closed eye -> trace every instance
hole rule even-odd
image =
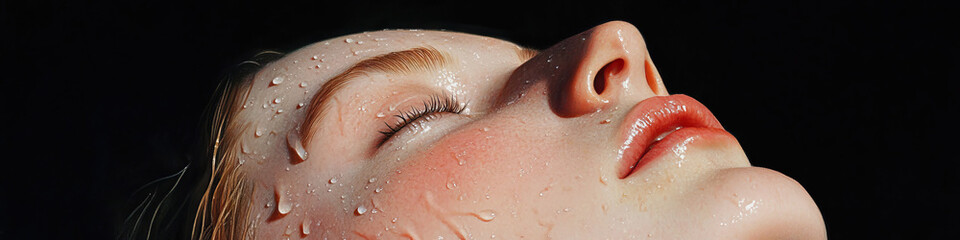
[[[394,121],[384,121],[386,129],[379,131],[384,137],[378,142],[378,147],[381,146],[406,127],[412,123],[419,121],[428,121],[436,119],[436,114],[447,113],[461,114],[466,108],[466,104],[461,104],[454,96],[444,95],[432,95],[429,100],[423,102],[421,107],[415,106],[406,111],[401,111],[394,115]]]

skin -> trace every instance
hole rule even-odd
[[[433,31],[379,31],[334,38],[302,48],[266,66],[255,77],[246,107],[239,114],[241,120],[250,123],[241,140],[244,151],[241,169],[255,184],[252,214],[257,238],[369,238],[458,239],[520,238],[539,239],[826,239],[825,228],[819,209],[800,184],[773,170],[751,166],[735,138],[728,136],[694,138],[681,153],[664,154],[625,178],[619,177],[617,155],[627,112],[645,98],[668,94],[635,27],[625,22],[609,22],[569,38],[529,60],[518,57],[516,44],[497,39],[461,33]],[[310,106],[296,107],[300,103],[308,104],[321,85],[358,61],[386,53],[430,45],[453,59],[443,70],[409,74],[368,74],[346,85],[332,100],[311,141],[303,144],[310,157],[301,162],[287,145],[286,134],[299,129]],[[416,127],[409,126],[378,147],[386,122],[393,123],[398,111],[420,106],[435,93],[444,93],[468,104],[462,114],[442,113]],[[602,94],[585,87],[607,65],[620,59],[623,69],[605,77],[608,82]],[[279,76],[285,79],[278,84],[270,83]]]

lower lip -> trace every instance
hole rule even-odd
[[[669,134],[659,141],[650,146],[640,158],[636,165],[624,176],[627,177],[640,170],[645,166],[669,153],[680,155],[686,151],[685,147],[689,147],[695,143],[705,140],[714,141],[718,140],[735,141],[734,137],[726,131],[721,129],[696,127],[683,127]]]

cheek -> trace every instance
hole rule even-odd
[[[391,183],[384,185],[382,192],[372,195],[372,201],[380,213],[376,217],[362,218],[355,222],[356,229],[373,232],[386,231],[399,234],[408,233],[413,229],[441,229],[445,231],[470,225],[474,233],[483,228],[494,230],[505,230],[504,224],[516,220],[510,216],[515,214],[521,203],[529,203],[530,193],[534,194],[551,180],[548,161],[546,143],[533,144],[533,140],[522,137],[519,129],[485,127],[472,124],[477,127],[466,128],[450,134],[414,157],[404,160],[404,164],[392,170],[388,179]]]
[[[438,205],[463,206],[462,202],[477,203],[494,198],[490,195],[517,192],[523,187],[517,183],[522,176],[525,164],[537,164],[523,159],[539,155],[538,148],[521,149],[517,146],[529,146],[508,130],[502,129],[496,131],[481,127],[462,130],[447,136],[435,145],[407,160],[405,164],[398,167],[392,178],[396,181],[391,193],[398,200],[407,200],[411,202],[424,201],[431,195],[432,201]]]

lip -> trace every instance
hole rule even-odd
[[[635,105],[627,114],[625,119],[620,125],[622,143],[618,151],[618,175],[622,180],[667,152],[667,146],[680,144],[688,138],[712,135],[728,135],[714,115],[703,105],[698,101],[686,95],[677,94],[668,96],[657,96],[646,99]],[[657,137],[663,137],[658,142]]]

